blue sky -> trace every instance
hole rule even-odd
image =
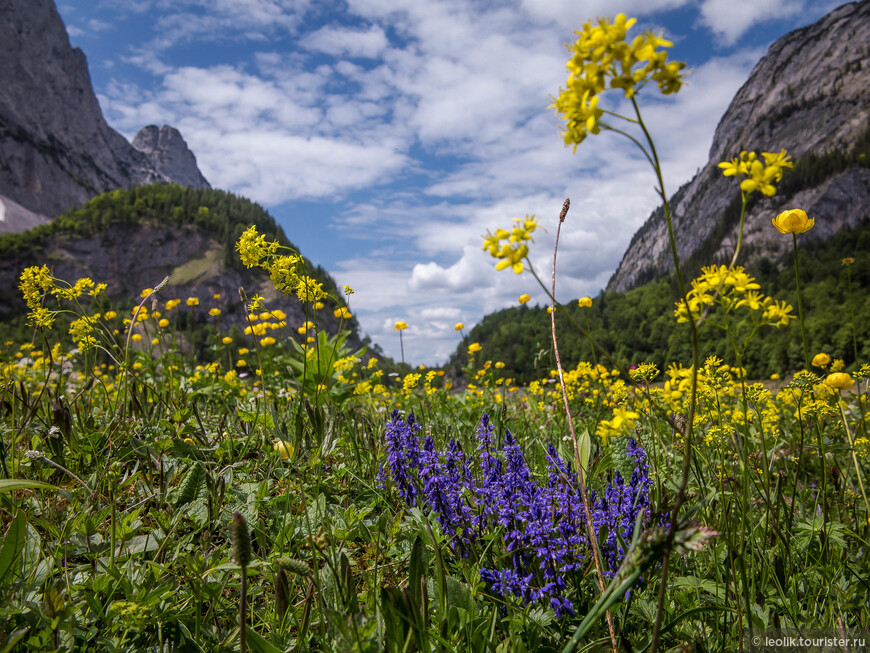
[[[56,0],[73,44],[86,53],[96,94],[109,124],[131,139],[142,126],[170,124],[180,129],[210,184],[264,204],[303,253],[356,291],[350,303],[364,331],[391,356],[400,356],[394,322],[405,320],[405,357],[411,364],[443,363],[460,341],[453,324],[464,321],[467,331],[486,314],[512,304],[525,292],[542,304],[545,298],[529,276],[497,271],[481,248],[481,235],[526,214],[537,214],[549,231],[537,237],[531,256],[537,270],[549,271],[555,225],[564,198],[571,197],[573,206],[562,232],[557,295],[561,301],[598,293],[606,284],[632,236],[657,204],[652,172],[625,140],[606,133],[586,140],[575,153],[562,145],[558,121],[548,106],[566,78],[567,42],[587,19],[622,12],[639,19],[630,36],[645,29],[662,30],[674,44],[670,55],[694,69],[681,93],[662,99],[651,88],[640,95],[641,107],[657,141],[670,194],[706,163],[714,129],[732,98],[771,43],[793,29],[813,22],[842,2],[831,0],[550,0]],[[610,108],[619,109],[621,96],[612,94]]]

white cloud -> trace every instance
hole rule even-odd
[[[376,58],[383,52],[388,45],[388,40],[383,30],[378,27],[372,27],[368,30],[363,31],[328,27],[324,27],[302,38],[301,43],[306,49],[322,52],[337,57],[346,56],[352,58]]]
[[[594,20],[601,16],[611,17],[616,13],[621,12],[629,16],[639,16],[652,14],[659,11],[677,8],[689,4],[691,0],[623,0],[616,8],[612,0],[587,0],[580,2],[573,0],[521,0],[522,7],[540,20],[554,21],[558,23],[562,22],[579,27],[590,20]]]
[[[804,9],[804,0],[703,0],[700,9],[701,16],[700,21],[720,38],[724,45],[734,44],[749,28],[762,21],[799,15]]]
[[[336,208],[325,208],[319,237],[352,242],[358,254],[327,265],[339,283],[354,286],[352,308],[365,330],[393,357],[400,355],[393,323],[401,318],[412,326],[403,335],[409,361],[442,362],[460,340],[452,325],[460,320],[471,326],[485,314],[514,303],[524,291],[543,303],[544,295],[529,276],[494,271],[494,261],[480,250],[482,234],[529,212],[539,215],[548,231],[537,233],[532,260],[542,277],[549,279],[557,216],[565,196],[573,200],[559,248],[558,296],[563,300],[597,293],[606,283],[632,235],[658,203],[652,172],[638,151],[624,139],[608,133],[586,140],[575,154],[562,146],[558,120],[547,106],[566,77],[564,43],[587,18],[614,13],[610,1],[524,0],[507,8],[464,0],[348,0],[339,19],[330,5],[275,0],[155,1],[149,7],[163,12],[154,26],[155,40],[138,46],[129,59],[158,79],[150,90],[121,81],[101,89],[100,101],[111,123],[131,136],[144,124],[172,124],[180,129],[210,182],[271,206],[303,198]],[[645,117],[655,136],[671,194],[706,162],[715,125],[761,52],[757,49],[699,64],[680,94],[660,100],[652,87],[640,94]],[[699,0],[702,24],[730,43],[757,22],[789,14],[800,0],[753,0],[751,7],[735,10],[745,0],[728,0],[728,16],[717,0]],[[217,62],[204,65],[200,56],[179,64],[174,46],[246,43],[249,57],[231,62],[216,48]],[[685,6],[689,0],[628,0],[619,10],[656,22],[658,11]],[[626,109],[620,94],[610,94],[609,108]]]

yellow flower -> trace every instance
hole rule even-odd
[[[468,355],[471,356],[476,353],[482,350],[482,346],[479,343],[475,342],[476,343],[471,343],[468,348]]]
[[[177,299],[168,300],[165,307],[167,311],[171,310],[175,308],[180,305],[181,301],[182,300],[175,298]]]
[[[579,37],[570,47],[573,55],[567,64],[569,75],[566,87],[551,106],[565,119],[564,139],[566,144],[580,144],[589,133],[597,134],[600,130],[599,120],[604,112],[598,108],[599,95],[608,87],[623,90],[625,97],[629,98],[648,81],[655,81],[664,95],[680,90],[685,64],[678,62],[668,62],[666,51],[658,49],[672,47],[672,43],[649,31],[628,41],[626,37],[628,31],[636,22],[636,18],[629,19],[623,14],[618,14],[612,22],[605,18],[599,18],[597,26],[590,21],[583,25],[583,29],[575,32]]]
[[[137,342],[141,341],[142,339],[142,335],[137,333],[132,335],[132,341]]]
[[[187,306],[193,307],[199,305],[199,301],[198,298],[194,297],[187,297],[186,302]]]
[[[315,302],[327,295],[322,288],[322,284],[311,277],[304,276],[299,278],[296,285],[295,292],[298,299],[303,302]]]
[[[523,295],[519,296],[518,300],[521,305],[525,304],[530,301],[531,297],[527,294],[521,294]]]
[[[114,311],[109,311],[104,314],[104,319],[107,320],[111,320],[117,317],[117,313]]]
[[[221,310],[218,308],[213,308],[209,310],[209,315],[213,317],[217,317],[221,314]]]
[[[141,291],[140,296],[140,297],[145,298],[153,292],[155,290],[152,288],[146,288]]]
[[[223,345],[228,345],[232,344],[233,340],[231,337],[227,336],[224,336],[221,341]]]
[[[639,418],[639,413],[620,407],[613,408],[613,420],[601,420],[595,434],[602,438],[604,444],[606,445],[609,437],[615,436],[633,429],[635,425],[635,420]]]
[[[164,318],[159,321],[158,326],[161,328],[165,328],[170,325],[169,324],[169,320],[165,318]]]
[[[764,161],[760,160],[755,152],[742,151],[738,157],[730,161],[722,162],[717,165],[723,170],[723,176],[744,176],[749,177],[740,183],[742,193],[749,194],[758,190],[767,196],[773,196],[777,192],[774,183],[781,181],[784,169],[793,167],[793,163],[784,149],[778,153],[762,152]]]
[[[259,265],[262,258],[268,258],[275,254],[279,245],[277,242],[267,242],[264,235],[258,234],[256,227],[252,225],[243,233],[236,245],[236,249],[239,253],[242,263],[249,268]]]
[[[246,367],[247,365],[246,361],[242,359],[239,359],[236,363],[236,367]]]
[[[824,368],[829,364],[831,360],[829,355],[825,353],[818,353],[813,357],[812,361],[812,365],[818,367]]]
[[[846,257],[841,260],[841,264],[846,267],[850,266],[854,263],[855,259],[852,257]]]
[[[499,228],[494,235],[487,231],[482,249],[488,251],[493,258],[501,259],[496,266],[496,270],[501,270],[510,267],[518,274],[524,270],[523,260],[527,256],[529,249],[525,242],[534,240],[531,235],[538,227],[538,219],[533,215],[526,215],[525,218],[512,218],[516,225],[509,231]]]
[[[342,319],[350,319],[352,316],[351,312],[345,307],[341,307],[334,310],[334,317]]]
[[[847,390],[851,388],[854,383],[854,381],[850,375],[844,372],[835,372],[827,376],[824,381],[825,385],[833,389],[842,390]]]
[[[249,353],[249,349],[244,347],[238,349],[238,355],[241,356],[247,355]]]
[[[460,322],[456,324],[454,328],[457,331],[461,331],[464,327],[464,323]]]
[[[290,442],[279,440],[274,443],[273,447],[276,452],[284,459],[292,458],[295,450],[294,446]]]
[[[583,297],[579,299],[578,300],[578,306],[583,307],[591,307],[592,305],[592,301],[591,297],[586,296],[588,297]]]
[[[780,376],[778,373],[774,373],[770,375],[770,380],[776,381],[780,380],[781,377]]]
[[[800,234],[805,232],[814,226],[814,218],[808,218],[806,212],[800,209],[790,209],[779,214],[772,222],[776,229],[783,234]]]
[[[274,338],[270,337],[265,337],[260,340],[261,347],[262,346],[269,346],[273,345],[277,342]]]
[[[407,323],[403,321],[399,321],[394,324],[394,330],[401,331],[407,329],[408,327]]]

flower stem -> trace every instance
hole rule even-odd
[[[810,364],[809,347],[806,334],[802,302],[802,297],[800,281],[800,271],[797,241],[797,235],[793,232],[793,248],[798,304],[799,321],[800,325],[805,361],[805,369],[810,370]]]
[[[595,532],[584,479],[585,471],[582,466],[577,438],[569,403],[558,347],[555,322],[556,310],[555,292],[556,276],[556,258],[561,227],[567,214],[570,204],[570,200],[566,198],[559,218],[554,247],[551,293],[551,333],[554,351],[554,355],[567,419],[574,449],[575,461],[590,543],[592,544],[594,560],[599,586],[603,596],[606,592],[601,565],[599,548]],[[614,653],[619,653],[611,614],[609,609],[605,612],[612,646]]]

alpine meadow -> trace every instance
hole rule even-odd
[[[870,258],[870,221],[859,201],[831,228],[818,188],[869,188],[866,96],[847,143],[813,155],[781,143],[729,141],[727,153],[680,191],[666,187],[661,132],[648,120],[650,99],[680,94],[692,73],[679,59],[679,45],[619,14],[582,23],[568,48],[567,78],[551,97],[566,146],[578,157],[601,138],[630,146],[662,204],[633,242],[608,291],[560,303],[560,248],[582,220],[579,197],[566,198],[545,215],[506,216],[480,237],[478,255],[505,277],[525,278],[535,293],[473,325],[450,327],[462,344],[443,366],[412,365],[406,355],[414,313],[389,322],[400,355],[392,358],[359,331],[353,290],[307,259],[259,204],[210,187],[199,172],[179,182],[153,153],[164,142],[193,159],[176,130],[150,130],[124,151],[128,180],[89,199],[33,229],[1,235],[0,357],[0,653],[33,651],[380,652],[780,651],[784,635],[840,639],[793,650],[867,651],[870,646]],[[707,235],[693,233],[703,187],[724,189]],[[771,123],[791,121],[804,100],[778,98]],[[862,13],[867,23],[867,1],[834,11]],[[542,232],[555,239],[552,251],[542,252]]]

